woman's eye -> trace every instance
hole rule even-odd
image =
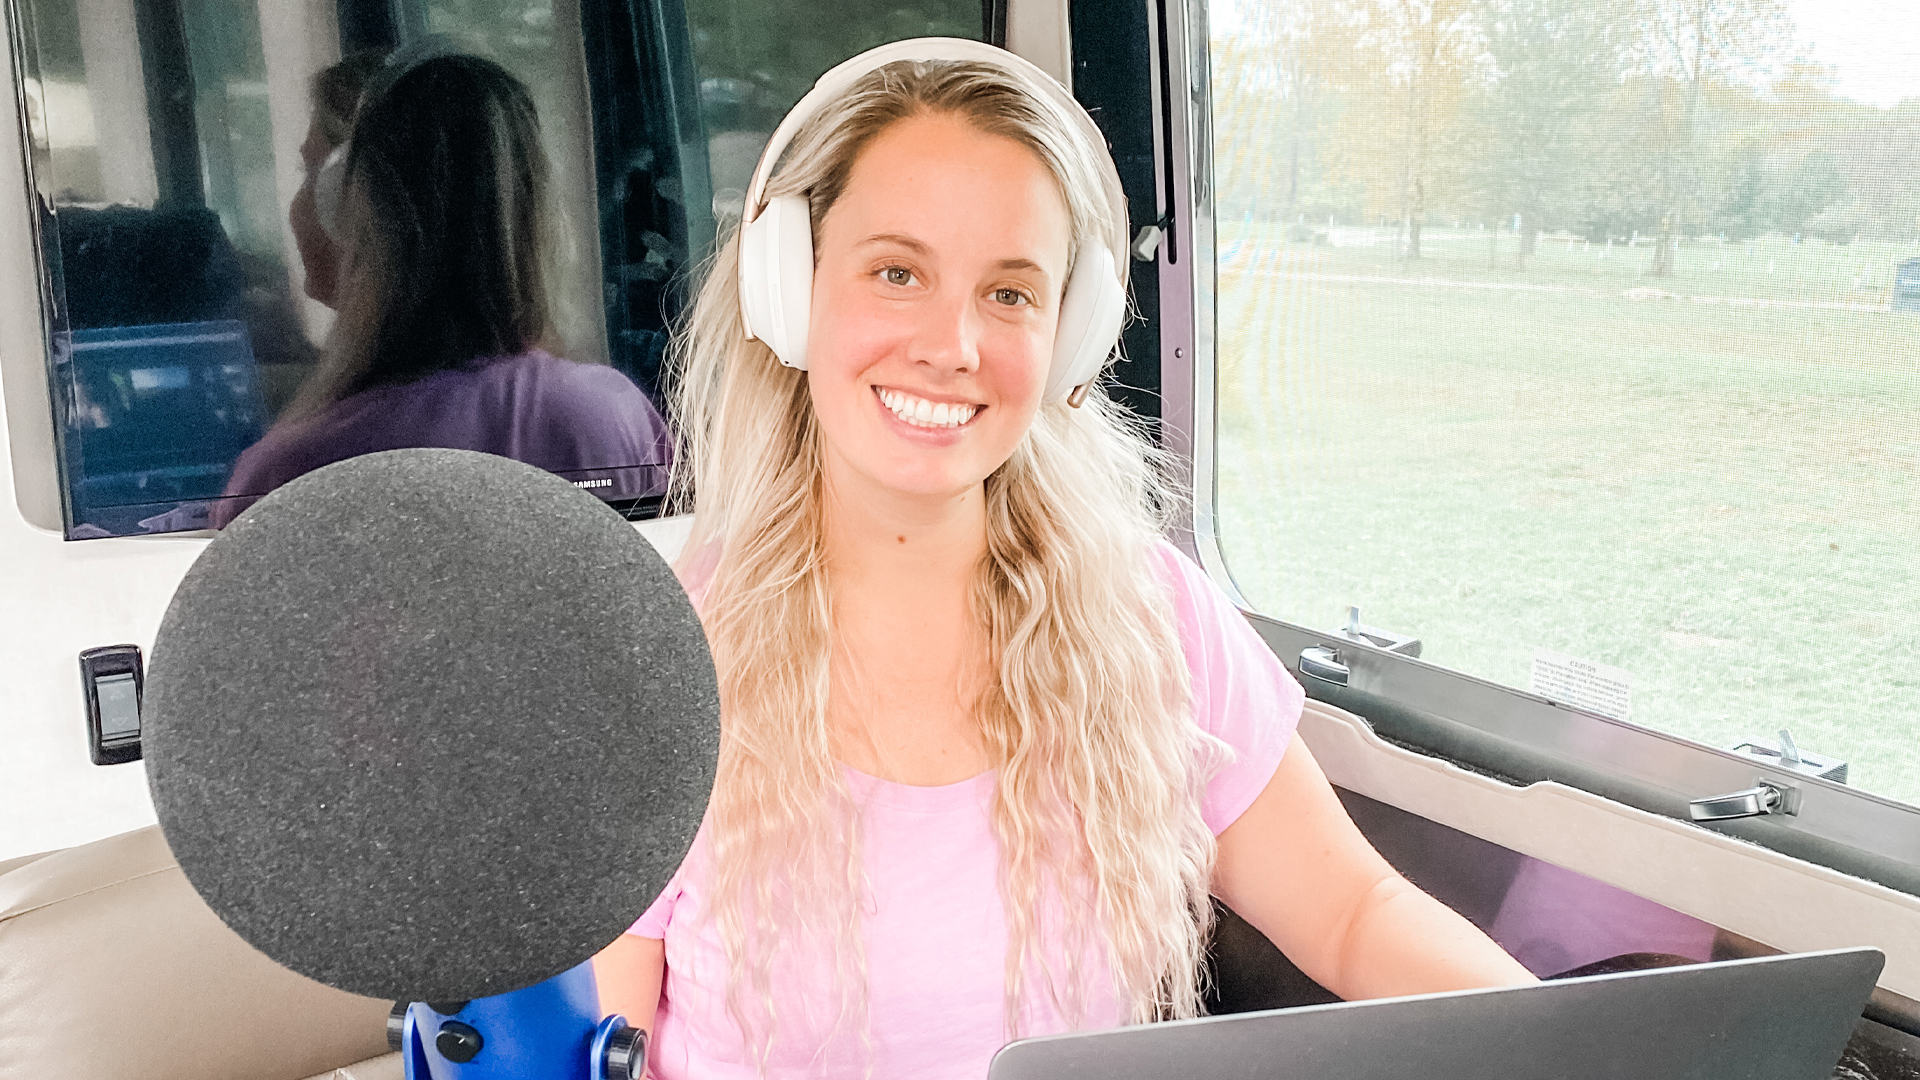
[[[1008,306],[1017,306],[1029,303],[1030,299],[1024,291],[1010,287],[998,289],[994,292],[994,298],[998,303]]]
[[[886,267],[882,272],[883,279],[890,284],[898,286],[905,286],[913,283],[913,273],[905,267]]]

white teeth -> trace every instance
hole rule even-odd
[[[967,404],[934,403],[896,390],[879,389],[878,394],[884,405],[904,422],[921,427],[958,427],[969,421],[978,410],[978,406]]]

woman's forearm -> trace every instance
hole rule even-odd
[[[1329,988],[1349,999],[1394,996],[1534,982],[1535,977],[1467,920],[1396,874],[1383,878],[1354,909],[1335,956],[1336,970]]]
[[[1273,941],[1305,974],[1347,1000],[1530,982],[1532,976],[1473,925],[1408,882],[1369,845],[1349,817],[1303,742],[1290,747],[1264,791],[1219,837],[1214,881],[1217,895]]]

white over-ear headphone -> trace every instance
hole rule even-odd
[[[365,104],[379,97],[403,76],[427,61],[441,57],[461,55],[452,39],[439,35],[429,35],[390,53],[381,68],[364,86],[355,109],[356,117]],[[350,137],[333,148],[315,173],[313,185],[316,217],[324,234],[336,244],[341,242],[340,225],[347,166],[352,144]]]
[[[314,176],[313,193],[316,218],[324,234],[336,244],[341,242],[340,225],[347,159],[350,153],[351,143],[344,140],[328,154]]]
[[[858,55],[827,71],[779,124],[763,151],[746,195],[739,250],[739,286],[747,336],[765,342],[784,365],[805,371],[814,262],[809,201],[803,194],[765,198],[765,187],[783,151],[808,120],[839,100],[858,79],[888,64],[906,60],[979,62],[1003,68],[1030,91],[1048,96],[1079,124],[1095,146],[1105,149],[1105,140],[1087,113],[1056,80],[1022,57],[991,45],[967,39],[930,37],[893,42]],[[1066,399],[1093,382],[1115,348],[1125,315],[1125,293],[1116,252],[1125,250],[1125,221],[1119,221],[1112,237],[1083,237],[1061,301],[1054,349],[1043,401]]]

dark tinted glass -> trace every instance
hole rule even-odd
[[[660,377],[668,334],[701,261],[738,211],[746,175],[779,116],[831,64],[886,40],[929,34],[982,37],[981,0],[827,3],[497,0],[308,0],[263,5],[241,0],[25,0],[19,27],[47,302],[50,366],[71,538],[218,527],[271,487],[339,458],[401,446],[446,445],[506,454],[556,471],[638,517],[657,508],[672,454]],[[333,307],[358,286],[317,217],[314,180],[340,134],[316,116],[315,75],[355,50],[373,48],[377,62],[359,73],[402,93],[408,81],[376,55],[431,39],[436,50],[487,57],[519,83],[537,116],[550,232],[542,251],[549,332],[504,356],[473,356],[420,377],[415,365],[342,364]]]
[[[888,41],[935,35],[983,39],[989,11],[979,0],[851,0],[841,3],[758,0],[583,0],[594,114],[609,349],[614,366],[659,393],[667,330],[683,306],[693,272],[740,215],[745,189],[762,148],[781,118],[823,72],[844,59]]]

